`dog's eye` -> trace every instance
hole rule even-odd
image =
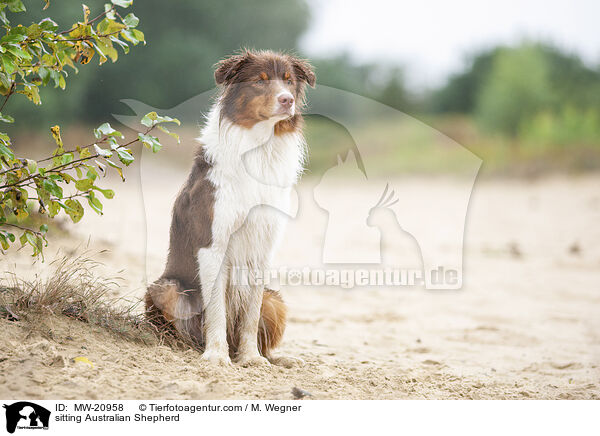
[[[293,83],[291,79],[290,79],[287,81],[288,85],[292,85],[292,83]]]
[[[256,83],[260,84],[264,84],[264,80],[262,79],[260,79],[256,81],[258,82]]]

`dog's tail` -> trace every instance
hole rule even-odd
[[[281,296],[278,292],[268,289],[264,290],[258,333],[258,347],[261,354],[268,357],[272,349],[278,346],[281,341],[285,329],[286,323],[287,309]]]
[[[145,296],[146,318],[160,330],[180,337],[200,347],[204,346],[203,335],[203,327],[201,310],[202,306],[200,292],[193,289],[186,291],[178,280],[162,278],[149,285]]]
[[[145,297],[146,316],[158,329],[179,335],[186,340],[190,340],[196,345],[204,347],[202,305],[201,292],[197,290],[184,290],[178,280],[161,278],[148,287]],[[281,341],[285,329],[287,310],[285,304],[279,293],[267,288],[264,292],[258,331],[258,346],[260,353],[264,356],[269,356],[272,349],[278,346]],[[229,344],[235,347],[238,344]]]

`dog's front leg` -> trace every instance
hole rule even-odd
[[[202,356],[202,360],[222,365],[231,364],[228,348],[227,335],[226,302],[225,303],[226,281],[225,249],[219,249],[218,245],[200,250],[198,254],[199,266],[199,273],[202,291],[204,314],[205,350]]]
[[[257,340],[259,323],[261,307],[263,299],[264,287],[252,284],[241,292],[248,292],[247,297],[246,304],[241,310],[239,327],[239,338],[238,353],[236,357],[236,362],[244,366],[270,365],[269,361],[259,353]]]

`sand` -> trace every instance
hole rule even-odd
[[[269,368],[215,367],[202,363],[196,351],[143,345],[118,338],[100,328],[54,315],[18,323],[0,319],[0,398],[131,399],[291,399],[294,386],[309,392],[312,399],[596,399],[600,398],[600,176],[571,177],[555,176],[532,181],[479,178],[473,193],[465,237],[464,287],[458,291],[429,291],[419,288],[342,289],[333,287],[290,286],[280,289],[289,307],[289,324],[278,354],[302,358],[306,364],[288,369],[276,365]],[[95,258],[104,263],[102,275],[124,277],[116,293],[135,300],[143,296],[146,261],[144,211],[134,170],[126,185],[111,179],[118,197],[106,203],[104,217],[88,216],[66,236],[52,239],[45,264],[31,267],[31,259],[26,251],[12,252],[2,259],[1,269],[27,277],[44,271],[60,246],[63,252],[73,252],[88,241]],[[178,167],[145,167],[144,186],[146,208],[153,208],[147,254],[148,276],[153,279],[160,274],[165,255],[169,203],[184,175]],[[319,245],[318,216],[309,214],[292,225],[276,255],[282,265]],[[400,185],[411,184],[414,196],[434,185],[443,186],[449,199],[459,191],[453,179],[410,178],[394,181]],[[309,199],[310,178],[299,197]],[[85,356],[93,365],[72,360]],[[43,326],[32,332],[30,322]],[[440,242],[439,250],[453,249]]]

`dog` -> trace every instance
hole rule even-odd
[[[253,280],[240,284],[234,280],[234,271],[267,271],[285,223],[282,212],[290,209],[290,194],[302,173],[306,157],[306,144],[302,133],[303,121],[301,113],[304,106],[306,85],[314,87],[316,78],[312,67],[307,61],[288,54],[265,51],[244,50],[215,64],[215,81],[220,90],[198,139],[199,146],[189,177],[177,196],[172,213],[169,250],[165,269],[161,277],[147,288],[145,300],[147,316],[161,327],[174,328],[178,334],[192,341],[204,350],[200,359],[218,364],[231,364],[232,359],[243,366],[278,363],[278,359],[272,355],[272,351],[280,342],[286,325],[286,307],[279,293],[265,288]]]

